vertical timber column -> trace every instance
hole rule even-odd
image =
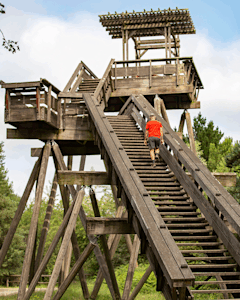
[[[123,57],[123,61],[125,61],[125,32],[123,28],[122,31],[122,43]]]
[[[172,27],[168,26],[168,46],[169,58],[171,58],[171,28]]]
[[[185,114],[187,126],[189,138],[190,146],[191,150],[193,151],[196,156],[197,154],[195,144],[194,136],[193,131],[190,115],[191,114],[187,111],[186,110]]]
[[[129,58],[129,53],[128,40],[129,39],[128,36],[128,30],[126,30],[126,59],[128,62]]]
[[[178,130],[179,135],[182,140],[183,138],[183,133],[185,118],[185,111],[184,111],[181,116],[181,117]]]
[[[44,300],[50,300],[59,275],[64,258],[75,226],[76,225],[77,217],[81,207],[84,195],[84,190],[82,190],[77,193],[75,202],[72,213],[67,226],[60,249],[58,254],[52,274],[48,285],[46,293],[44,297]]]
[[[57,187],[57,174],[55,173],[53,180],[52,186],[49,199],[48,204],[46,211],[45,217],[42,229],[41,236],[39,242],[39,244],[37,256],[35,264],[35,272],[36,272],[41,262],[43,256],[44,248],[48,232],[50,224],[50,221],[52,213],[55,200],[56,193]]]
[[[52,86],[51,85],[48,87],[47,100],[47,105],[48,103],[47,112],[47,122],[50,123],[51,121],[51,108],[52,104],[51,106],[52,102],[51,104],[52,100],[52,96],[51,94],[52,90]]]
[[[11,243],[16,230],[21,218],[22,214],[24,210],[30,194],[32,190],[34,184],[39,174],[40,165],[42,154],[35,164],[27,184],[22,197],[20,201],[17,209],[14,216],[7,234],[4,240],[0,253],[0,268],[1,266]]]
[[[168,58],[167,43],[167,28],[165,25],[164,29],[165,43],[165,54],[166,58]]]
[[[30,227],[27,243],[24,260],[23,265],[21,278],[18,295],[17,299],[20,300],[23,298],[25,293],[29,275],[31,261],[33,252],[36,234],[38,219],[40,208],[45,179],[48,162],[49,157],[51,149],[51,145],[49,141],[48,141],[45,146],[43,152],[43,154],[41,164],[36,191],[35,201],[33,209],[32,217]]]
[[[65,280],[69,273],[71,260],[72,250],[72,243],[70,242],[68,246],[67,252],[64,260],[64,265],[63,270],[64,268],[63,276],[63,280]],[[68,156],[68,170],[72,170],[73,156]],[[68,200],[70,196],[69,190],[68,191]]]

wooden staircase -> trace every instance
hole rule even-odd
[[[196,279],[194,286],[188,289],[191,296],[204,294],[208,300],[211,297],[221,296],[225,299],[233,299],[232,297],[240,299],[240,273],[239,266],[223,244],[193,201],[177,180],[170,168],[162,159],[157,162],[157,167],[152,169],[148,147],[144,145],[144,134],[136,125],[135,120],[130,116],[119,115],[115,117],[108,117],[110,123],[121,143],[123,147],[150,196],[154,204],[162,218],[193,273]]]

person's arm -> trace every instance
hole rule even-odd
[[[145,136],[144,143],[147,147],[148,135],[148,131],[147,126],[145,130]]]

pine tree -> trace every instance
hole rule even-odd
[[[3,150],[3,143],[0,143],[0,249],[2,246],[2,244],[6,235],[17,207],[19,201],[19,197],[13,193],[12,185],[9,181],[7,177],[7,171],[5,168],[5,164],[4,162],[5,158]],[[24,255],[25,245],[24,239],[25,237],[25,232],[22,228],[18,228],[13,240],[0,271],[0,282],[4,283],[6,276],[12,274],[19,274]]]
[[[194,118],[193,127],[193,129],[195,140],[198,140],[201,144],[201,148],[203,152],[203,156],[206,161],[208,161],[209,157],[209,151],[211,142],[212,143],[217,147],[219,145],[220,141],[224,134],[220,131],[218,127],[214,128],[215,127],[213,121],[210,121],[207,125],[206,122],[206,118],[202,117],[201,113],[199,113],[197,117]]]

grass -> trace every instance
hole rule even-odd
[[[80,288],[80,283],[72,283],[69,287],[65,294],[62,296],[61,300],[84,300],[82,293],[81,286]],[[161,294],[160,292],[152,292],[154,293],[144,294],[139,293],[139,294],[135,299],[141,300],[150,299],[159,300],[163,300],[165,299]],[[98,295],[97,300],[111,300],[112,298],[106,284],[103,284],[100,290]],[[30,299],[33,300],[39,300],[43,299],[45,293],[43,292],[35,292]],[[17,295],[14,295],[10,296],[0,297],[0,300],[15,300],[17,299]],[[94,281],[88,283],[90,294],[92,290],[94,285]]]

